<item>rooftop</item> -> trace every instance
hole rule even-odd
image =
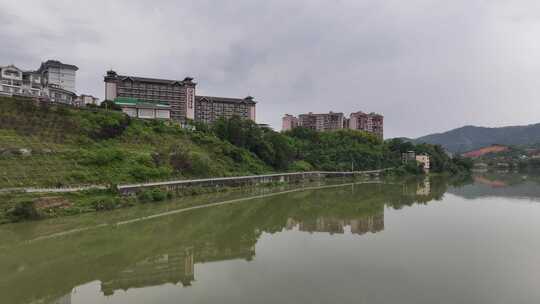
[[[310,113],[299,114],[299,116],[318,116],[335,115],[345,115],[341,112],[337,112],[321,113],[316,113],[308,112]]]
[[[47,61],[42,63],[38,71],[40,72],[48,68],[60,68],[71,69],[77,71],[78,69],[78,67],[74,65],[69,64],[65,64],[57,60],[47,60]]]
[[[203,96],[196,96],[196,101],[201,101],[205,100],[210,102],[227,103],[240,103],[255,104],[256,102],[253,97],[249,96],[248,96],[244,98],[231,98],[223,97]]]
[[[179,80],[163,79],[143,77],[123,75],[118,75],[115,71],[109,70],[111,71],[107,71],[107,75],[105,76],[105,80],[110,79],[117,79],[124,80],[131,79],[132,81],[149,83],[164,84],[172,84],[177,83],[181,85],[184,84],[195,84],[192,77],[185,77],[184,80]]]
[[[170,109],[170,107],[168,103],[159,101],[157,102],[151,102],[139,99],[126,97],[117,97],[114,101],[115,104],[120,105],[128,106],[132,106],[140,108],[157,108]]]

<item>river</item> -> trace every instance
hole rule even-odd
[[[295,189],[260,190],[256,193],[227,193],[190,198],[206,205],[202,208],[179,211],[172,202],[101,213],[0,226],[0,303],[165,303],[452,303],[540,303],[540,297],[540,185],[535,178],[518,175],[489,175],[476,177],[474,181],[462,184],[435,178],[406,182],[324,185]]]

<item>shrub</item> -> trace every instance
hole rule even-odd
[[[181,146],[177,145],[172,147],[170,155],[170,162],[173,169],[178,172],[189,171],[190,171],[192,167],[192,163],[189,151],[185,148]]]
[[[168,193],[165,191],[158,189],[150,189],[148,190],[144,190],[138,193],[137,196],[140,202],[144,203],[151,202],[157,202],[162,201],[169,197]]]
[[[211,161],[209,158],[203,155],[195,153],[191,154],[191,170],[188,171],[189,174],[197,176],[209,176],[211,171],[210,163]]]
[[[104,100],[100,105],[99,107],[105,109],[117,111],[121,111],[121,107],[114,103],[113,101],[109,100]]]
[[[137,164],[129,170],[129,174],[134,177],[138,181],[146,181],[153,180],[169,176],[171,172],[166,168],[155,168],[147,166],[143,164]]]
[[[103,148],[92,151],[93,152],[87,151],[80,153],[80,162],[88,165],[105,166],[111,163],[116,161],[120,161],[124,159],[124,155],[122,151],[117,149],[111,148]],[[77,155],[74,156],[77,157]]]
[[[40,215],[35,207],[34,203],[31,201],[22,201],[24,202],[17,203],[12,209],[8,211],[8,216],[14,221],[31,220],[40,218]]]
[[[403,167],[406,172],[411,174],[418,175],[424,174],[424,171],[422,165],[414,161],[413,162],[409,162],[404,165]]]
[[[301,161],[296,161],[290,165],[288,170],[290,171],[297,172],[302,172],[311,171],[313,170],[313,166],[309,163],[305,161],[299,160]]]
[[[103,198],[93,201],[91,204],[94,209],[94,210],[98,211],[111,210],[115,209],[118,205],[118,199],[112,198]]]

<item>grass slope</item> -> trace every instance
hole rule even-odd
[[[158,121],[133,120],[119,112],[100,110],[80,110],[59,106],[48,106],[38,105],[23,99],[0,97],[0,188],[26,186],[51,186],[135,182],[180,178],[266,173],[271,169],[249,151],[239,148],[208,134],[183,130],[177,126]]]

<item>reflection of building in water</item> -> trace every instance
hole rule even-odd
[[[72,296],[71,292],[51,302],[50,304],[70,304],[72,303],[71,298],[72,300]]]
[[[431,191],[430,181],[427,177],[423,182],[424,183],[418,183],[417,188],[416,194],[420,196],[426,196],[430,195]]]
[[[310,232],[324,232],[340,234],[344,233],[346,226],[350,227],[351,233],[360,235],[368,232],[375,233],[384,230],[384,213],[364,217],[356,219],[345,220],[327,217],[319,217],[314,220],[297,220],[290,218],[288,219],[286,228],[290,230],[296,227],[301,231]]]
[[[101,288],[104,295],[112,295],[115,290],[126,290],[130,288],[135,288],[160,285],[168,283],[176,284],[180,283],[185,287],[190,286],[194,279],[194,269],[195,263],[236,259],[252,260],[255,255],[255,241],[243,241],[233,247],[220,247],[212,242],[205,243],[199,246],[182,249],[175,253],[170,253],[152,257],[139,262],[121,272],[113,279],[102,283]]]
[[[197,264],[198,263],[237,259],[243,259],[248,261],[252,260],[255,255],[255,241],[246,240],[241,242],[240,244],[237,244],[233,247],[229,246],[225,247],[219,247],[214,244],[210,243],[206,244],[200,248],[197,247],[195,259]]]
[[[194,281],[194,261],[193,248],[188,248],[172,254],[166,254],[149,258],[139,262],[127,269],[121,272],[112,280],[106,282],[102,282],[101,286],[102,292],[106,295],[112,295],[114,291],[120,289],[125,290],[132,288],[159,285],[167,283],[177,284],[181,282],[183,286],[190,286],[192,281]]]
[[[355,234],[364,234],[368,232],[375,233],[379,232],[384,230],[384,213],[360,219],[350,220],[351,232]]]

